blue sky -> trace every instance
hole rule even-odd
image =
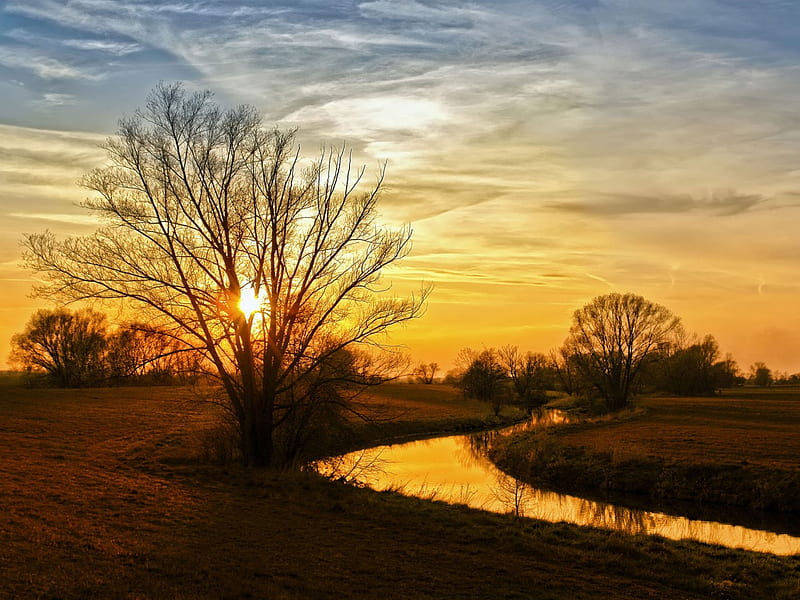
[[[75,184],[80,174],[104,161],[97,144],[114,132],[116,120],[138,107],[158,80],[183,80],[191,87],[212,89],[222,104],[253,103],[269,123],[300,127],[302,143],[313,154],[322,144],[347,142],[369,168],[388,161],[385,219],[414,224],[415,252],[394,275],[398,282],[433,281],[437,286],[426,318],[400,335],[419,359],[449,361],[460,347],[516,343],[525,348],[547,350],[565,337],[571,312],[595,295],[614,290],[638,292],[673,309],[694,332],[713,333],[744,367],[758,359],[784,370],[800,371],[800,237],[796,232],[800,210],[800,55],[800,3],[785,1],[647,1],[435,2],[378,0],[367,2],[149,2],[84,0],[71,2],[11,1],[0,4],[0,185],[5,216],[0,227],[0,277],[10,286],[0,341],[21,327],[19,314],[37,303],[26,297],[31,278],[17,267],[19,234],[48,227],[64,234],[86,232],[93,225],[75,204],[85,195]]]

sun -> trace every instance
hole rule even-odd
[[[248,318],[253,314],[261,310],[266,302],[266,298],[264,294],[264,290],[262,290],[257,294],[250,284],[245,284],[240,291],[240,296],[238,306],[241,312]]]

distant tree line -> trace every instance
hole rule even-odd
[[[31,382],[60,387],[81,387],[103,385],[157,384],[184,383],[197,372],[198,357],[186,351],[184,346],[167,331],[154,328],[143,323],[129,323],[113,327],[105,314],[86,308],[74,311],[64,308],[37,310],[29,319],[24,331],[13,336],[10,363],[27,373]]]
[[[800,385],[800,373],[795,373],[789,374],[788,372],[774,371],[768,367],[765,363],[759,361],[752,364],[749,369],[749,373],[746,381],[755,386],[760,387],[789,385],[794,386]]]
[[[749,382],[764,387],[772,382],[770,370],[762,362],[752,365],[750,379],[743,377],[731,355],[721,356],[717,340],[711,334],[701,338],[687,335],[679,319],[664,307],[633,294],[614,293],[597,297],[574,313],[569,335],[561,347],[547,354],[520,351],[515,345],[476,351],[468,348],[461,351],[456,360],[457,368],[444,379],[460,387],[465,396],[489,403],[497,415],[503,403],[517,404],[530,412],[547,401],[546,390],[555,390],[601,400],[606,410],[613,411],[626,407],[634,394],[646,392],[686,396],[708,396],[716,394],[720,389]]]

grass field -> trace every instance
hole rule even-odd
[[[0,390],[0,598],[94,599],[299,598],[794,598],[800,594],[800,560],[577,528],[569,525],[532,522],[331,483],[311,474],[284,474],[199,463],[196,458],[205,431],[214,425],[215,410],[197,403],[193,392],[179,388],[134,388],[74,390],[29,390],[4,385]],[[445,389],[411,387],[386,388],[371,400],[381,414],[393,406],[417,423],[418,432],[449,419],[480,419],[488,409],[461,401]]]
[[[374,418],[381,422],[390,422],[463,423],[478,420],[482,421],[491,420],[491,410],[487,405],[474,400],[464,398],[460,390],[450,385],[438,384],[425,385],[419,384],[389,383],[373,388],[368,388],[367,392],[357,400],[358,407],[369,417]],[[510,407],[502,411],[501,416],[506,420],[523,418],[522,413]]]
[[[722,396],[710,398],[648,398],[637,403],[648,410],[644,418],[605,423],[568,432],[561,436],[564,442],[596,451],[612,452],[616,457],[658,457],[697,463],[713,463],[721,465],[737,465],[743,462],[772,468],[791,469],[800,467],[800,390],[776,390],[755,398],[742,389]]]
[[[464,397],[460,390],[450,385],[438,384],[423,385],[417,384],[389,383],[371,389],[355,401],[357,412],[367,418],[367,422],[354,415],[349,418],[353,429],[342,441],[344,446],[332,448],[337,453],[389,442],[393,443],[415,438],[480,430],[512,424],[525,419],[527,414],[514,406],[503,407],[499,416],[494,416],[488,405]]]
[[[538,481],[574,491],[596,487],[606,490],[640,493],[663,499],[682,499],[777,510],[800,511],[800,390],[790,388],[763,391],[741,388],[713,398],[644,398],[637,402],[638,409],[629,415],[561,428],[544,440],[534,435],[523,436],[497,447],[492,455],[513,472]]]

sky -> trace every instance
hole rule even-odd
[[[800,3],[790,0],[573,0],[441,2],[411,0],[258,2],[254,1],[10,0],[0,3],[0,281],[6,296],[0,307],[0,361],[34,309],[48,304],[30,296],[33,276],[20,268],[21,234],[49,229],[61,235],[89,233],[96,225],[78,204],[87,194],[76,183],[82,173],[105,163],[99,144],[115,132],[118,118],[133,113],[159,81],[184,81],[191,89],[212,89],[221,105],[252,104],[269,124],[299,128],[304,150],[313,157],[322,145],[347,143],[369,170],[388,164],[380,215],[388,223],[410,223],[414,230],[413,254],[388,272],[398,289],[434,284],[425,317],[393,333],[392,342],[405,345],[415,360],[450,365],[459,349],[517,344],[523,350],[545,352],[560,345],[568,333],[572,313],[594,297],[611,292],[634,292],[671,309],[691,332],[714,335],[745,371],[755,360],[781,371],[800,372],[800,41]]]

